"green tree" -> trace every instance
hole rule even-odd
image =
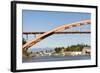
[[[55,51],[56,53],[60,53],[61,52],[63,48],[62,47],[58,47],[58,49],[56,46]]]
[[[26,42],[26,41],[23,37],[22,39],[22,44],[25,44]]]

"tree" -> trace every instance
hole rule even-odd
[[[28,51],[27,53],[28,48],[24,48],[26,49],[22,49],[23,53],[24,56],[28,57],[29,55]],[[22,44],[24,45],[26,42],[25,38],[22,38]]]
[[[62,47],[58,47],[58,49],[56,46],[55,51],[56,53],[60,53],[61,52],[63,48]]]
[[[22,42],[23,45],[24,43],[25,45],[26,41],[23,37]]]

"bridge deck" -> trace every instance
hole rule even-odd
[[[65,32],[54,32],[54,34],[88,34],[92,32],[90,31],[69,31]],[[23,34],[27,34],[25,35],[30,34],[42,34],[46,32],[23,32]]]

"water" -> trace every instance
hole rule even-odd
[[[87,60],[91,59],[91,56],[41,56],[39,57],[24,58],[23,60],[23,63],[27,63],[38,62],[43,62],[56,61],[63,61],[76,60]]]

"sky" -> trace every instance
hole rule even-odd
[[[87,19],[91,19],[91,15],[90,13],[86,13],[72,12],[61,12],[49,11],[45,11],[29,10],[23,10],[22,13],[22,20],[23,28],[23,32],[43,32],[41,31],[45,32],[55,28],[62,25],[70,23],[77,22],[81,20]],[[92,43],[90,43],[91,38],[90,34],[54,34],[50,36],[41,41],[35,45],[31,47],[31,49],[34,48],[47,48],[62,47],[66,47],[71,45],[80,44],[86,44],[90,45]],[[91,26],[89,25],[82,25],[84,26],[76,27],[65,30],[63,31],[74,30],[90,30],[91,28]],[[29,35],[28,41],[29,40],[31,40],[35,38],[34,35]],[[26,37],[24,34],[23,37],[24,38],[26,39]]]

